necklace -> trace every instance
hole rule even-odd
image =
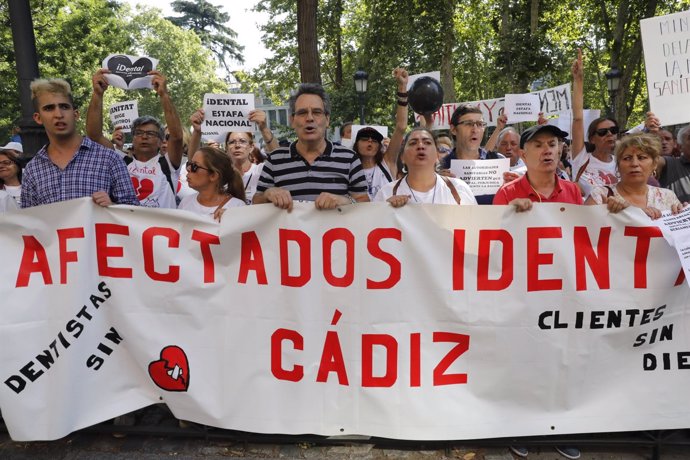
[[[408,180],[408,176],[405,176],[405,181],[411,193],[412,197],[416,203],[421,203],[421,201],[419,201],[414,193],[414,191],[410,185]],[[434,204],[435,200],[436,191],[436,187],[438,179],[438,174],[435,179],[434,187],[431,204]]]

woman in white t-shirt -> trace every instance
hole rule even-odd
[[[226,210],[232,207],[245,206],[245,199],[242,179],[234,168],[225,153],[218,149],[211,147],[201,147],[186,164],[188,185],[195,190],[196,194],[185,197],[177,208],[187,210],[204,216],[211,220],[220,221],[221,217]]]
[[[21,180],[22,170],[18,160],[18,156],[11,150],[0,150],[0,190],[4,190],[10,197],[14,199],[17,209],[21,205],[20,201],[21,189]]]
[[[374,201],[387,201],[394,207],[401,207],[408,203],[427,204],[476,205],[476,200],[469,186],[461,179],[442,176],[436,173],[435,167],[438,156],[435,138],[432,132],[425,128],[415,128],[408,134],[403,143],[404,147],[401,158],[403,164],[407,170],[407,174],[400,179],[383,186],[377,194]]]

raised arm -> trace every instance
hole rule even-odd
[[[394,178],[397,174],[397,157],[401,147],[407,127],[408,119],[408,109],[407,86],[409,75],[406,69],[402,68],[397,68],[392,72],[397,82],[396,105],[396,123],[395,128],[387,149],[384,154],[384,158]]]
[[[249,113],[249,120],[256,123],[261,133],[265,145],[265,149],[268,154],[279,147],[278,141],[277,140],[271,131],[266,122],[266,113],[261,110],[257,109],[253,110]]]
[[[176,169],[180,167],[183,153],[183,133],[181,121],[167,89],[167,80],[165,76],[158,71],[152,70],[148,74],[153,76],[152,85],[160,100],[169,134],[167,152],[168,158],[172,166]]]
[[[86,119],[86,133],[89,138],[105,147],[113,149],[114,145],[103,133],[103,95],[109,85],[104,74],[111,72],[107,69],[99,69],[92,78],[93,93],[87,110]]]
[[[189,142],[188,151],[188,157],[191,158],[195,152],[199,149],[201,142],[201,124],[203,123],[205,115],[203,109],[197,109],[190,118],[190,121],[192,125],[192,134]]]
[[[501,114],[497,119],[497,125],[492,134],[485,145],[484,148],[489,151],[496,151],[496,148],[499,134],[505,128],[508,119],[506,114]]]
[[[571,156],[573,160],[584,148],[584,135],[585,131],[584,122],[584,99],[583,86],[584,76],[582,51],[578,48],[578,55],[572,65],[573,88],[572,99],[572,112],[573,116],[571,138],[572,142],[571,151]]]

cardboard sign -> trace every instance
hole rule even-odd
[[[111,54],[103,60],[102,67],[109,69],[111,73],[105,75],[108,82],[112,86],[126,90],[152,88],[152,76],[147,75],[149,71],[155,70],[159,61],[153,58],[145,56],[134,56],[117,54]]]
[[[503,178],[504,173],[510,170],[510,160],[506,158],[490,160],[461,160],[455,159],[451,160],[451,170],[456,176],[467,183],[475,196],[495,194],[504,183]]]
[[[138,103],[135,99],[131,101],[127,101],[114,104],[109,108],[109,114],[111,123],[114,128],[120,127],[126,133],[131,132],[131,124],[138,116]]]
[[[254,94],[216,94],[208,93],[204,95],[204,102],[203,106],[205,117],[201,127],[202,129],[202,137],[209,139],[216,139],[217,137],[229,132],[254,132],[254,123],[249,120],[249,112],[255,109]]]
[[[530,121],[537,121],[540,110],[540,101],[539,96],[535,93],[529,93],[525,94],[505,94],[505,104],[504,113],[507,115],[509,123],[516,123]]]
[[[650,109],[661,121],[663,125],[672,125],[685,123],[690,121],[690,70],[690,11],[686,11],[667,15],[644,19],[640,23],[645,62]]]

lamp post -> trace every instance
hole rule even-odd
[[[364,109],[365,111],[365,98],[367,90],[368,82],[368,74],[361,69],[360,69],[355,72],[354,77],[355,88],[357,95],[358,93],[360,108],[360,125],[365,125]]]
[[[609,93],[610,97],[610,101],[609,116],[615,118],[616,106],[616,99],[617,93],[619,89],[620,81],[622,76],[622,72],[618,68],[616,64],[613,64],[611,68],[605,75],[607,82],[607,86]]]

